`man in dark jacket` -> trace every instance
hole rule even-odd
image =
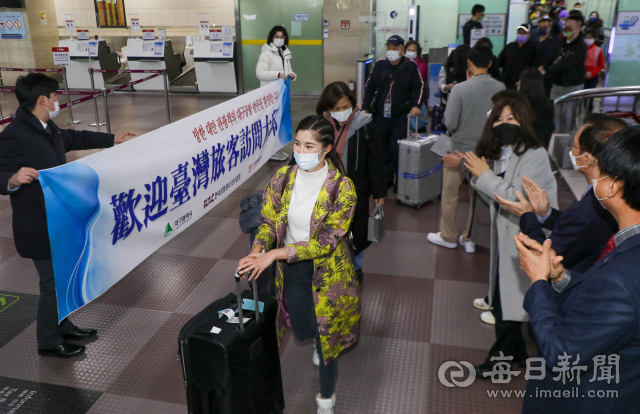
[[[550,208],[548,198],[541,188],[530,180],[523,178],[524,187],[531,203],[522,197],[520,202],[513,202],[497,197],[497,201],[506,209],[516,216],[520,216],[520,228],[523,233],[541,244],[547,239],[543,229],[553,231],[549,237],[557,254],[563,256],[563,263],[566,267],[584,273],[597,262],[611,236],[618,232],[618,225],[611,213],[601,206],[594,193],[591,185],[598,158],[605,144],[610,137],[628,126],[622,119],[599,113],[587,116],[584,124],[575,136],[571,150],[575,163],[574,169],[581,173],[589,184],[581,199],[563,212]]]
[[[553,80],[553,85],[551,92],[550,99],[554,100],[566,94],[583,89],[584,78],[586,70],[585,63],[587,52],[587,46],[583,40],[582,28],[584,21],[583,16],[569,16],[564,26],[563,37],[558,43],[555,53],[547,62],[542,64],[539,69],[543,75],[549,74]],[[561,113],[561,106],[556,104],[555,111],[555,116],[556,130],[561,126],[560,122],[566,122],[568,128],[572,118],[573,103],[565,104],[566,110],[566,119],[560,119]]]
[[[538,67],[548,61],[552,57],[555,52],[558,39],[550,33],[551,29],[551,21],[546,17],[545,19],[540,20],[537,32],[537,38],[534,42],[536,49],[536,58],[535,67]],[[545,75],[544,78],[547,96],[550,96],[551,89],[553,85],[553,80],[550,75]]]
[[[125,132],[115,135],[102,133],[59,129],[51,119],[60,112],[56,93],[58,82],[40,73],[32,73],[26,76],[18,78],[15,90],[20,106],[17,110],[15,119],[0,133],[0,194],[10,195],[13,217],[14,242],[21,257],[33,259],[40,278],[40,294],[37,317],[37,341],[40,354],[67,357],[84,353],[85,347],[69,343],[64,339],[81,339],[96,335],[97,331],[93,329],[84,330],[76,327],[66,318],[58,324],[57,304],[54,277],[43,192],[38,180],[38,170],[53,168],[66,163],[65,152],[76,150],[106,148],[125,141],[126,136],[136,134]]]
[[[502,69],[502,80],[507,89],[511,89],[516,90],[520,75],[524,70],[534,65],[536,57],[536,49],[530,35],[530,25],[526,24],[522,24],[517,29],[517,39],[506,46],[500,54],[498,58],[499,65]]]
[[[485,7],[480,4],[475,4],[472,9],[472,18],[468,21],[467,21],[463,27],[463,44],[470,47],[471,31],[475,29],[482,29],[483,27],[481,21],[484,17]]]
[[[398,171],[398,140],[408,138],[407,119],[409,114],[413,117],[418,117],[420,113],[420,108],[423,98],[423,82],[417,64],[413,61],[404,57],[404,41],[400,36],[394,35],[389,38],[387,44],[387,58],[378,60],[374,65],[366,84],[362,108],[365,113],[375,110],[375,126],[381,141],[387,175],[387,185],[392,186]]]

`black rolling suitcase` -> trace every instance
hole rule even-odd
[[[278,347],[275,324],[277,311],[277,301],[269,295],[258,295],[254,278],[253,292],[245,291],[241,293],[240,279],[236,274],[237,296],[231,293],[225,297],[214,302],[185,324],[179,335],[179,351],[182,363],[189,414],[281,414],[284,409],[284,399]],[[264,304],[263,312],[242,311],[242,306],[238,307],[237,297],[253,300],[255,310],[259,310],[258,300]],[[229,323],[227,317],[218,313],[226,309],[237,310],[240,323]],[[213,328],[221,329],[217,334],[212,333]],[[250,318],[243,324],[243,318]]]

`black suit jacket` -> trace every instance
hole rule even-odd
[[[114,134],[60,129],[49,119],[48,124],[51,133],[46,132],[40,121],[30,112],[18,107],[15,119],[0,134],[0,194],[10,194],[11,204],[13,212],[13,225],[14,241],[18,252],[22,257],[36,259],[47,259],[51,257],[46,217],[45,201],[39,181],[35,181],[12,192],[7,191],[9,179],[22,167],[28,167],[40,170],[57,167],[66,163],[65,153],[74,150],[84,150],[110,147],[114,145]]]
[[[549,218],[542,225],[533,212],[523,214],[520,219],[520,227],[523,233],[542,244],[546,238],[543,228],[551,230],[552,247],[558,255],[564,256],[563,264],[567,268],[581,272],[585,272],[595,264],[611,236],[618,232],[618,224],[610,213],[600,205],[593,191],[589,190],[581,200],[571,206],[564,212],[553,209]]]

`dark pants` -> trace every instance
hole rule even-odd
[[[321,397],[325,399],[331,398],[335,391],[338,373],[338,360],[334,359],[325,365],[323,357],[321,344],[312,293],[312,281],[314,266],[312,259],[300,262],[290,263],[284,262],[284,291],[286,295],[290,320],[295,338],[301,342],[315,337],[317,353],[320,359],[319,373]]]
[[[496,279],[496,286],[493,293],[493,298],[492,305],[494,309],[492,311],[496,321],[495,326],[496,340],[489,352],[489,355],[485,361],[485,365],[493,365],[500,361],[490,361],[491,357],[499,356],[501,350],[505,356],[514,356],[510,363],[523,362],[527,359],[526,343],[522,335],[522,322],[512,321],[507,321],[503,320],[502,315],[499,281],[499,273]]]
[[[593,89],[597,87],[598,81],[598,76],[595,77],[590,79],[585,79],[584,84],[584,89]],[[593,110],[593,99],[588,99],[587,102],[587,113],[591,113]]]
[[[376,117],[375,126],[380,139],[384,158],[385,167],[387,174],[387,180],[388,184],[393,183],[394,179],[398,172],[398,163],[399,149],[398,140],[407,138],[408,134],[407,127],[407,114],[395,116],[388,118],[384,118],[380,112]]]
[[[38,348],[43,349],[51,349],[61,345],[64,341],[62,336],[71,331],[75,326],[66,318],[58,325],[58,312],[52,259],[40,260],[33,260],[40,279],[39,288],[40,286],[40,294],[37,315],[37,338]]]

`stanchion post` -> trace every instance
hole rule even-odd
[[[106,88],[102,89],[104,100],[105,113],[105,117],[107,128],[107,132],[111,134],[110,117],[109,119],[108,103],[107,98],[108,92]]]
[[[64,125],[73,125],[81,122],[81,120],[74,121],[72,111],[72,106],[68,106],[70,122],[64,122]],[[66,73],[66,66],[62,66],[63,79],[64,83],[65,91],[69,91],[67,78]],[[71,98],[69,97],[72,95],[67,95],[67,103],[71,102]]]
[[[167,118],[167,124],[171,124],[170,115],[170,108],[168,90],[168,80],[167,69],[163,69],[163,73],[164,87],[166,104]]]
[[[98,127],[104,125],[105,125],[105,123],[101,123],[99,119],[97,101],[97,97],[94,96],[94,105],[95,119],[95,123],[90,124],[88,125],[94,127]],[[89,72],[91,84],[92,91],[95,93],[96,92],[94,82],[93,72],[92,69],[91,59],[89,56]]]

